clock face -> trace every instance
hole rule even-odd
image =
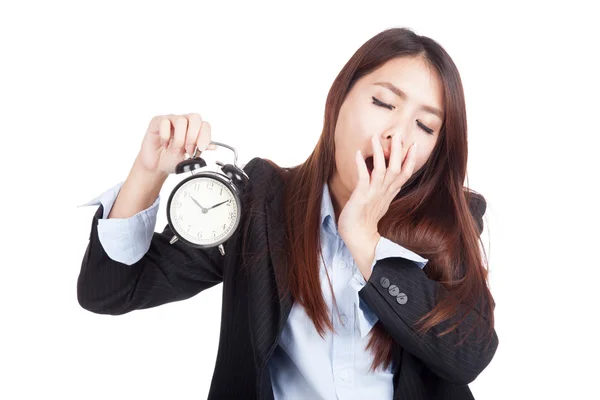
[[[205,177],[196,177],[183,182],[172,195],[169,206],[170,224],[179,236],[191,243],[203,246],[213,246],[226,240],[237,226],[240,207],[237,198],[227,185],[217,179]]]

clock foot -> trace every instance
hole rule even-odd
[[[221,254],[222,255],[224,255],[225,254],[224,247],[221,243],[218,247]]]
[[[169,243],[171,244],[175,243],[178,239],[178,237],[174,235],[171,239]]]

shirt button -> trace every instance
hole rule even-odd
[[[346,316],[345,315],[341,315],[341,321],[344,325],[346,324],[348,320]]]
[[[341,379],[343,380],[347,380],[348,376],[348,373],[346,371],[342,371],[340,374]]]
[[[347,266],[347,263],[344,261],[340,261],[338,264],[338,266],[343,268]]]

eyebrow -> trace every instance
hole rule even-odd
[[[373,84],[376,85],[381,86],[388,89],[394,93],[398,96],[406,100],[408,97],[405,92],[400,89],[391,83],[389,82],[377,82]],[[442,119],[443,119],[443,114],[441,110],[435,107],[429,106],[424,104],[421,108],[422,110],[435,115]]]

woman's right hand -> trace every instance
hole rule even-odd
[[[193,155],[196,148],[201,152],[216,149],[215,145],[211,143],[211,127],[207,121],[203,121],[200,115],[195,113],[180,115],[171,114],[154,116],[150,122],[142,143],[138,159],[142,168],[151,173],[174,173],[176,165],[186,158],[184,154]]]

